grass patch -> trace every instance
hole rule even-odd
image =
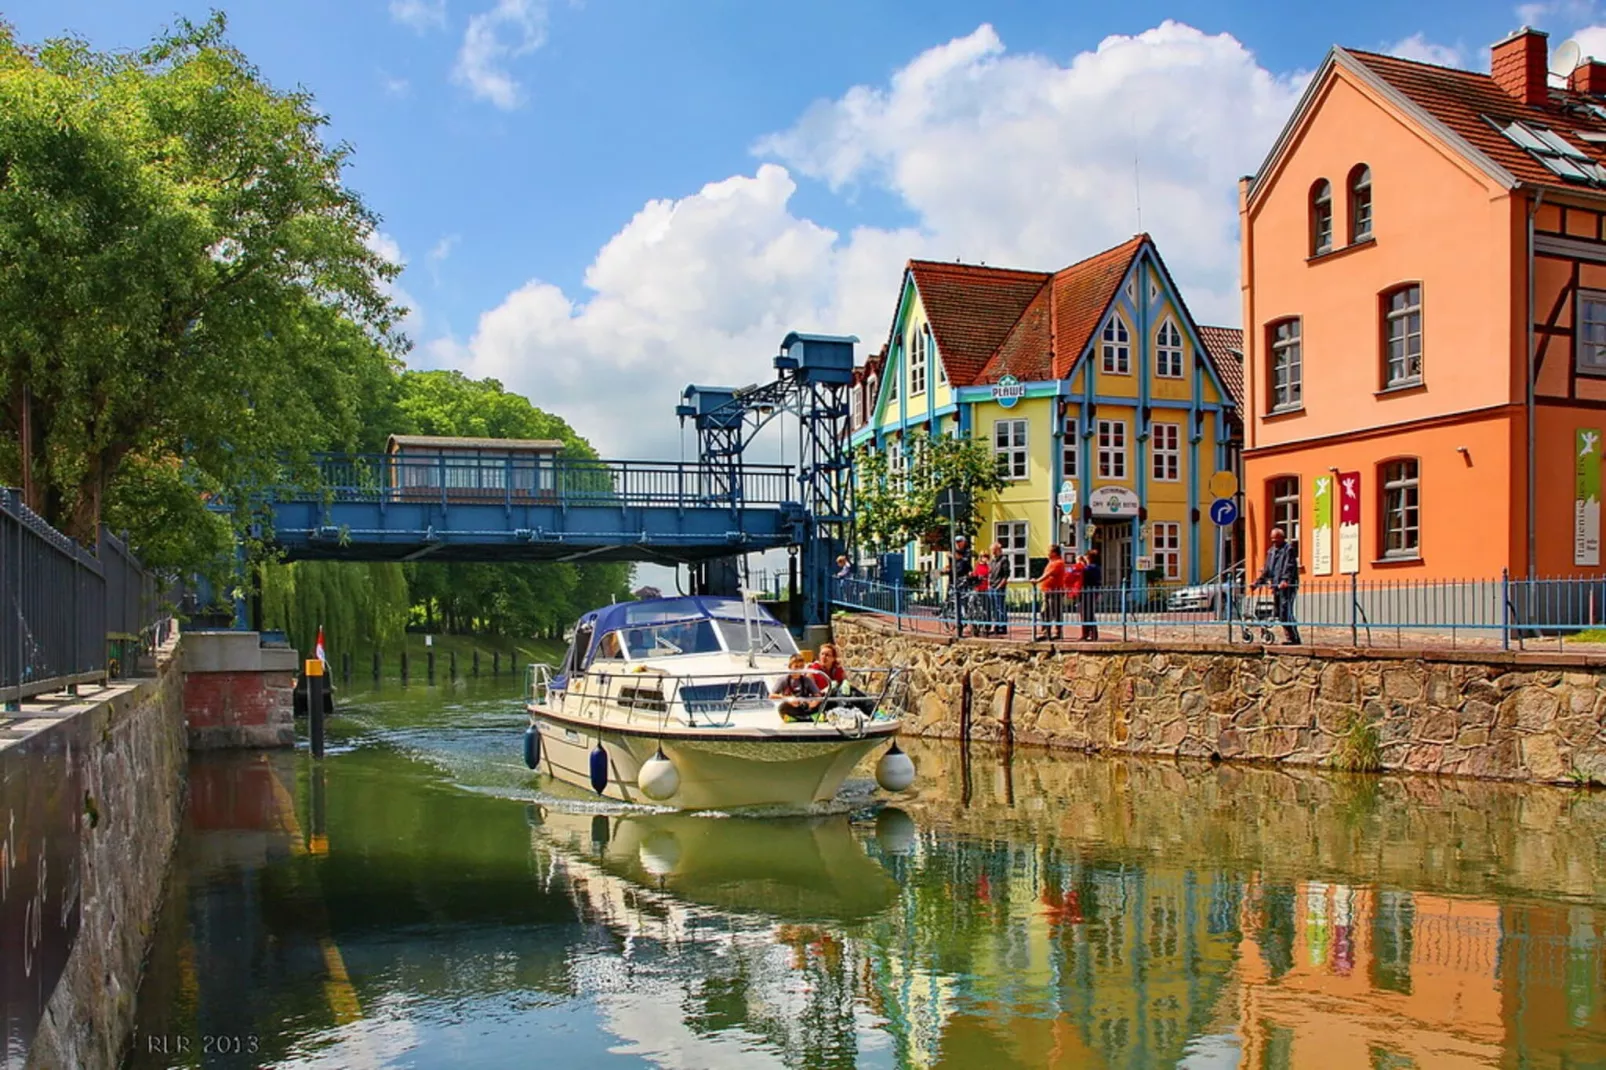
[[[1606,628],[1597,628],[1578,632],[1569,637],[1569,641],[1581,643],[1606,643]]]
[[[1376,724],[1365,716],[1360,710],[1352,712],[1337,739],[1327,764],[1333,769],[1345,772],[1378,772],[1382,770],[1379,736]]]

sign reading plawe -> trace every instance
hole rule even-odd
[[[1355,574],[1360,571],[1361,523],[1360,497],[1361,491],[1361,472],[1347,472],[1338,474],[1339,514],[1338,543],[1338,569],[1341,574]]]
[[[1316,478],[1313,502],[1313,525],[1311,549],[1312,574],[1318,576],[1330,576],[1333,572],[1333,477],[1328,474]]]

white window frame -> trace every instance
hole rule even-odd
[[[1127,479],[1127,422],[1123,419],[1100,419],[1097,426],[1098,442],[1098,477],[1102,479]]]
[[[1156,332],[1155,360],[1156,364],[1155,373],[1158,377],[1178,379],[1184,378],[1184,355],[1182,335],[1173,320],[1168,317],[1160,325]]]
[[[1079,468],[1078,463],[1080,452],[1079,416],[1075,412],[1064,416],[1062,426],[1061,480],[1075,480],[1079,478]]]
[[[1024,520],[994,521],[993,530],[993,540],[1002,546],[1004,559],[1009,564],[1011,580],[1024,580],[1029,578],[1029,522]]]
[[[1157,422],[1152,425],[1151,434],[1152,449],[1151,475],[1153,480],[1161,482],[1179,482],[1181,470],[1181,423]]]
[[[1423,380],[1424,345],[1422,288],[1420,283],[1410,283],[1390,289],[1383,297],[1383,384],[1385,389],[1420,385]],[[1414,293],[1415,302],[1396,309],[1392,306],[1396,298]],[[1415,339],[1415,354],[1410,353],[1412,339]]]
[[[899,400],[899,391],[903,373],[900,360],[899,366],[894,368],[894,374],[887,376],[887,400],[889,404]]]
[[[1310,206],[1311,216],[1311,256],[1321,256],[1334,250],[1333,203],[1332,184],[1323,178],[1316,189],[1312,190]]]
[[[1160,569],[1165,580],[1172,581],[1180,581],[1182,577],[1181,522],[1154,522],[1151,526],[1151,550],[1156,568]]]
[[[1270,371],[1271,413],[1302,408],[1302,322],[1299,316],[1273,321],[1268,327],[1267,333],[1271,354]],[[1285,327],[1292,330],[1285,336],[1280,336]]]
[[[1601,291],[1579,290],[1578,295],[1578,308],[1575,358],[1577,371],[1584,374],[1606,376],[1606,292]]]
[[[945,368],[936,348],[934,335],[928,326],[923,329],[927,339],[927,351],[929,363],[934,367],[936,385],[941,386],[949,385]]]
[[[996,419],[993,424],[993,446],[996,463],[1003,479],[1013,482],[1029,479],[1028,422],[1025,418]]]
[[[911,333],[909,369],[910,385],[909,393],[911,398],[925,393],[927,380],[927,351],[925,330],[918,328]]]
[[[1123,319],[1118,315],[1112,315],[1102,331],[1101,358],[1101,368],[1105,374],[1127,375],[1131,374],[1130,356],[1130,334]]]
[[[1351,179],[1349,194],[1350,198],[1350,212],[1351,242],[1355,244],[1371,240],[1373,236],[1372,174],[1369,165],[1361,165]]]
[[[1299,476],[1283,475],[1268,480],[1268,495],[1271,506],[1272,526],[1282,528],[1289,544],[1297,548],[1300,541],[1302,484]],[[1290,485],[1293,492],[1286,491]]]
[[[907,487],[909,468],[909,459],[901,439],[890,442],[888,450],[888,475],[894,482],[894,486],[903,489]]]
[[[1384,462],[1380,469],[1382,528],[1382,558],[1391,560],[1420,558],[1421,553],[1420,460],[1412,457],[1401,457]]]

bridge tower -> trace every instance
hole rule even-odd
[[[676,412],[683,422],[691,418],[698,435],[699,463],[712,490],[727,492],[740,502],[740,468],[744,451],[762,429],[781,413],[793,414],[798,423],[798,501],[804,516],[795,542],[801,549],[805,625],[824,625],[830,620],[832,564],[850,541],[853,487],[849,447],[851,390],[856,337],[792,333],[785,337],[773,362],[777,375],[771,383],[738,388],[687,386]]]

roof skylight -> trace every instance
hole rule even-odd
[[[1503,121],[1488,119],[1490,123],[1516,145],[1522,148],[1553,173],[1569,181],[1606,186],[1606,169],[1595,163],[1591,157],[1564,138],[1548,128],[1517,120]]]

